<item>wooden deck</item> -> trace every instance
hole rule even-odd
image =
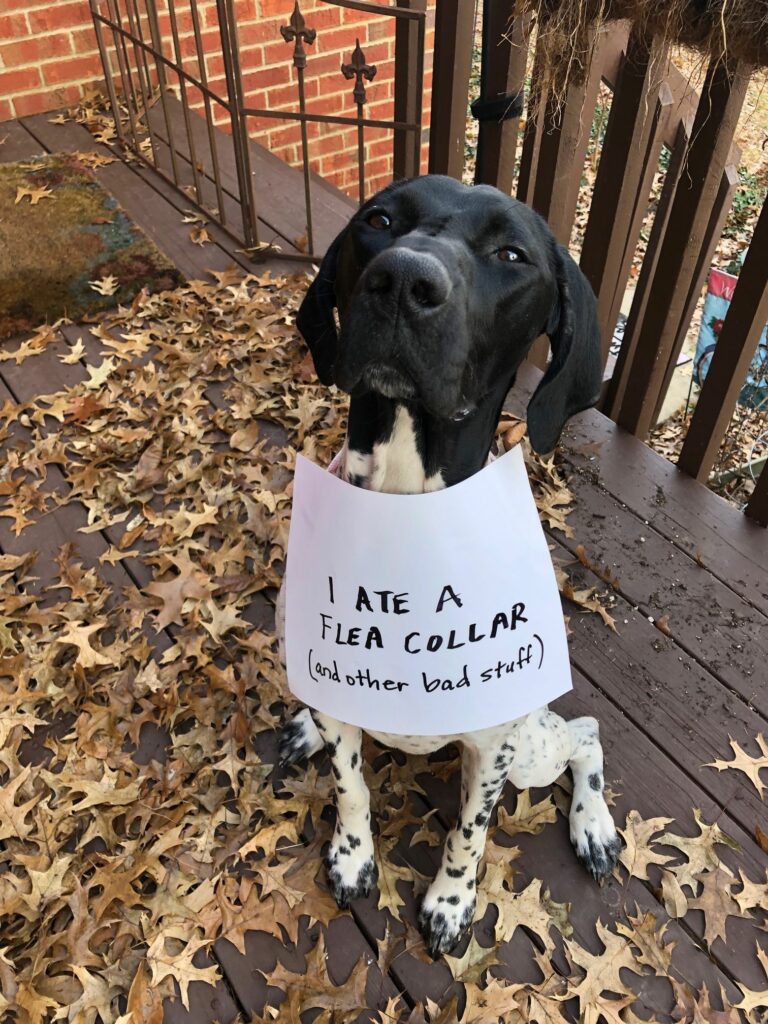
[[[755,837],[756,825],[768,830],[765,804],[742,774],[701,767],[716,758],[729,757],[729,737],[756,753],[755,736],[767,733],[768,703],[768,534],[598,413],[588,411],[568,427],[561,454],[575,498],[572,539],[551,532],[556,555],[577,562],[577,545],[617,579],[612,612],[619,632],[611,633],[595,615],[571,614],[575,690],[556,704],[565,715],[592,714],[600,720],[606,759],[606,781],[616,795],[614,813],[619,824],[633,808],[644,818],[667,816],[690,835],[695,807],[738,842],[742,853],[723,857],[756,881],[764,880],[768,861]],[[573,929],[581,945],[597,954],[601,948],[593,923],[617,921],[632,902],[667,922],[657,886],[634,878],[626,885],[613,878],[600,889],[582,872],[570,848],[564,817],[540,835],[521,837],[522,856],[516,861],[522,883],[540,877],[556,900],[570,902]],[[98,169],[96,175],[135,221],[189,279],[236,264],[249,271],[253,266],[224,232],[209,227],[214,245],[193,245],[179,213],[190,204],[139,164],[116,162]],[[176,1001],[166,1003],[167,1022],[248,1022],[252,1013],[263,1013],[268,981],[278,958],[297,964],[297,952],[259,931],[247,935],[245,956],[226,940],[218,940],[211,950],[225,977],[215,988],[194,982],[189,1013]],[[768,950],[768,934],[744,920],[729,920],[727,941],[704,942],[702,913],[691,910],[682,921],[672,921],[667,936],[678,944],[672,961],[690,984],[724,991],[728,1006],[742,998],[732,979],[755,990],[767,987],[755,954],[755,940]],[[113,541],[110,532],[76,533],[85,522],[85,510],[75,503],[16,537],[0,518],[0,552],[42,551],[36,567],[42,584],[60,545],[73,539],[84,562],[92,566]],[[329,971],[341,982],[363,952],[376,960],[378,945],[391,922],[372,897],[354,905],[351,916],[332,923],[328,933]],[[0,162],[21,160],[46,152],[102,149],[81,125],[52,125],[49,114],[0,125]],[[369,996],[373,1009],[400,992],[407,1004],[442,998],[454,983],[445,962],[428,963],[414,951],[395,957]],[[52,345],[33,367],[0,362],[0,401],[22,402],[85,378],[85,361],[65,366]],[[455,815],[459,784],[420,776],[426,796],[413,796],[414,814],[436,810],[432,824],[443,834]],[[518,981],[530,977],[537,942],[520,928],[503,950],[499,976]],[[140,556],[101,567],[115,587],[146,584],[152,573]],[[400,843],[403,860],[429,877],[435,872],[440,848]],[[668,994],[647,978],[641,984],[641,1006],[661,1018],[670,1010]],[[520,413],[539,371],[525,370],[508,407]],[[283,205],[270,206],[270,226],[286,240],[296,236],[296,224],[282,223]],[[281,187],[300,201],[301,179],[284,170]],[[586,585],[604,586],[594,573],[577,563],[574,577]],[[416,920],[411,890],[403,885],[403,920]],[[251,621],[268,622],[271,611],[263,599],[253,606]],[[298,952],[308,949],[317,931],[302,925]],[[492,929],[488,914],[477,931],[481,944],[490,944]],[[84,329],[63,329],[61,346],[73,343]],[[260,754],[266,759],[276,739],[262,733]],[[160,650],[174,642],[166,630],[154,639]],[[160,739],[152,756],[163,758]],[[272,261],[275,270],[297,269]],[[62,475],[52,485],[67,487]]]

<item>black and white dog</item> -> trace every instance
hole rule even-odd
[[[414,494],[452,486],[485,466],[505,397],[530,346],[543,332],[549,336],[553,355],[549,367],[528,406],[528,432],[535,451],[548,452],[555,446],[567,418],[595,403],[600,385],[600,348],[594,296],[585,277],[536,212],[489,186],[467,187],[447,177],[427,176],[391,185],[366,203],[332,244],[298,312],[297,325],[309,346],[320,382],[336,385],[352,396],[342,472],[350,484],[384,492]],[[372,733],[375,740],[411,753],[426,754],[454,741],[463,744],[461,809],[458,821],[447,837],[441,868],[423,898],[419,923],[432,956],[451,949],[473,921],[477,873],[492,810],[507,779],[519,788],[550,785],[569,766],[574,782],[569,831],[578,856],[598,881],[612,871],[620,846],[603,793],[603,757],[596,720],[584,717],[568,723],[545,707],[521,719],[471,733],[426,737]],[[341,906],[367,893],[376,882],[368,793],[361,768],[361,729],[305,709],[285,727],[281,741],[281,758],[288,763],[326,747],[336,781],[337,821],[326,861],[331,891]]]

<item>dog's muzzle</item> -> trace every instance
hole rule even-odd
[[[434,414],[449,419],[462,419],[468,414],[467,403],[461,393],[461,379],[466,356],[465,346],[453,342],[466,336],[460,325],[462,305],[451,269],[455,261],[451,253],[434,252],[401,244],[389,247],[370,262],[358,281],[342,319],[339,358],[336,365],[336,384],[352,395],[372,391],[392,399],[420,401]]]
[[[452,283],[447,271],[441,261],[431,253],[421,252],[405,247],[394,247],[387,250],[374,259],[365,272],[361,285],[385,312],[390,307],[399,313],[416,320],[430,317],[446,303],[452,293]]]

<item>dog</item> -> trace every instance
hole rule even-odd
[[[488,458],[503,403],[530,346],[542,334],[548,335],[553,357],[526,410],[532,448],[541,453],[552,451],[568,418],[596,402],[602,378],[595,296],[584,276],[536,212],[490,186],[467,187],[448,177],[429,175],[392,184],[365,203],[331,245],[297,314],[297,327],[309,346],[319,380],[350,394],[348,427],[340,472],[350,484],[383,492],[413,494],[448,487],[481,470]],[[458,820],[446,839],[442,863],[420,906],[419,926],[432,957],[452,949],[472,924],[476,901],[476,876],[491,813],[507,779],[519,788],[549,786],[570,766],[574,780],[569,833],[578,857],[598,882],[614,868],[621,847],[603,792],[603,756],[596,719],[583,717],[568,723],[545,707],[523,718],[491,728],[462,734],[423,737],[370,733],[379,743],[424,755],[454,741],[463,744],[461,802]],[[326,747],[336,783],[336,828],[325,860],[330,889],[341,908],[367,894],[377,881],[370,821],[369,795],[362,772],[361,729],[305,708],[282,729],[280,759],[288,764]],[[278,635],[282,636],[282,605],[278,601]]]

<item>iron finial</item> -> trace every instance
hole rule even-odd
[[[309,45],[313,44],[316,38],[316,29],[307,27],[297,0],[288,25],[279,27],[281,34],[286,42],[295,41],[293,56],[294,67],[305,69],[307,62],[303,42]]]
[[[363,80],[371,81],[375,76],[377,69],[375,65],[368,65],[365,61],[365,55],[357,38],[355,48],[351,56],[349,64],[341,63],[341,72],[348,81],[355,77],[355,84],[353,95],[356,103],[362,105],[366,100],[366,93]]]

